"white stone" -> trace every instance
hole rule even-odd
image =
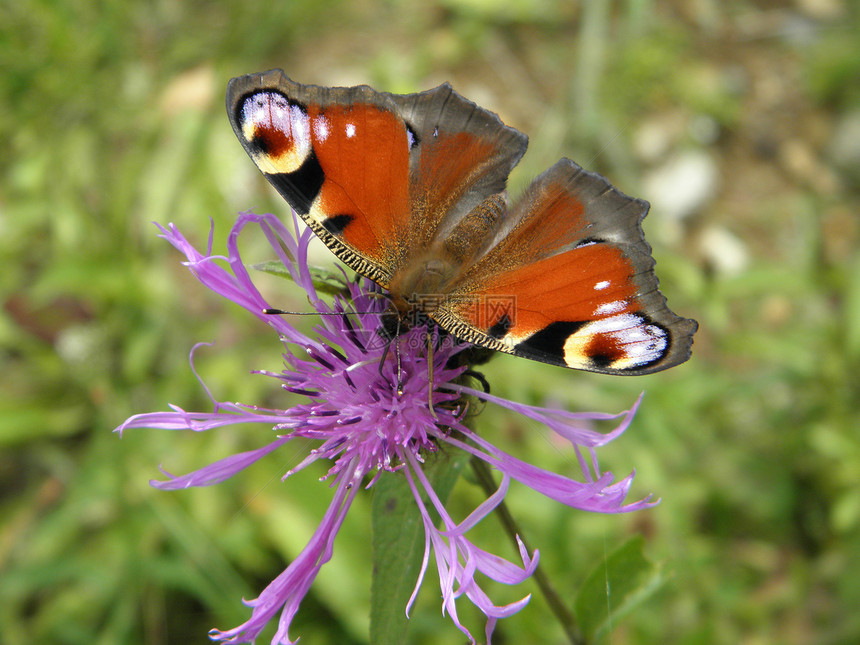
[[[702,231],[698,240],[699,252],[718,274],[726,276],[734,276],[743,272],[749,264],[749,254],[746,244],[738,237],[727,229],[721,226],[709,226]]]
[[[716,195],[719,177],[717,165],[710,155],[701,150],[690,150],[674,155],[668,161],[647,174],[644,180],[644,196],[652,203],[652,211],[659,217],[678,222],[688,217],[704,206]]]

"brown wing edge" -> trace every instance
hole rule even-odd
[[[509,174],[523,156],[528,145],[528,136],[505,124],[495,113],[480,106],[459,94],[447,82],[433,89],[413,94],[388,96],[398,107],[398,114],[409,126],[416,139],[410,158],[411,198],[414,206],[407,237],[405,241],[410,253],[421,252],[432,244],[444,241],[460,222],[485,200],[505,191]],[[438,134],[440,142],[450,135],[469,135],[479,147],[484,147],[488,155],[465,172],[454,172],[456,165],[445,161],[452,152],[446,147],[435,147]],[[453,191],[446,193],[442,186]]]
[[[528,136],[516,129],[505,124],[496,113],[482,107],[458,93],[447,82],[433,89],[406,95],[386,94],[398,108],[398,113],[410,126],[419,139],[426,141],[432,139],[434,129],[444,122],[448,130],[472,134],[478,137],[493,139],[502,153],[497,158],[500,171],[497,177],[481,187],[481,195],[476,204],[488,196],[503,191],[509,174],[523,156],[528,146]]]
[[[249,74],[231,79],[227,85],[226,104],[228,116],[235,132],[239,135],[236,113],[240,106],[242,100],[248,93],[264,89],[277,90],[299,103],[305,105],[311,103],[348,105],[361,100],[396,112],[396,105],[388,99],[390,95],[379,92],[366,85],[347,87],[330,87],[300,84],[292,80],[280,69],[273,69],[265,72]]]
[[[536,178],[516,203],[539,191],[541,182],[554,181],[560,172],[568,175],[565,187],[580,199],[586,207],[598,200],[609,214],[596,221],[589,219],[588,236],[578,240],[579,244],[589,239],[619,247],[632,261],[636,270],[634,278],[637,289],[636,296],[643,305],[637,315],[643,317],[647,323],[659,325],[668,335],[668,346],[660,358],[639,368],[622,370],[590,366],[586,371],[617,375],[643,375],[667,369],[687,361],[691,356],[693,337],[698,328],[698,321],[681,317],[670,310],[666,299],[660,290],[651,247],[645,238],[642,223],[651,206],[647,201],[629,196],[612,185],[608,179],[598,173],[586,170],[568,158],[563,158]],[[568,368],[561,355],[533,351],[525,346],[507,344],[489,335],[489,330],[478,329],[464,322],[443,308],[433,315],[434,320],[447,331],[468,342],[498,351]],[[508,222],[507,234],[516,226],[516,204],[511,210],[514,221]],[[574,249],[577,239],[572,241],[561,253]],[[503,237],[497,240],[497,246],[505,245]],[[619,226],[614,218],[623,217],[623,223]]]

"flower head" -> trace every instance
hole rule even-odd
[[[649,499],[623,505],[633,474],[619,481],[599,470],[595,449],[624,432],[637,407],[621,414],[573,413],[518,404],[466,386],[458,379],[466,368],[452,358],[466,347],[447,337],[421,325],[391,339],[379,334],[387,304],[378,287],[367,279],[345,280],[345,292],[328,304],[316,291],[306,257],[312,233],[291,234],[275,216],[243,213],[230,232],[227,256],[212,256],[211,240],[204,256],[172,225],[160,227],[161,235],[187,256],[185,264],[205,286],[248,310],[277,332],[284,348],[284,369],[279,372],[257,372],[273,378],[283,389],[306,397],[306,402],[287,409],[266,409],[254,405],[220,402],[209,393],[214,405],[212,412],[188,412],[171,404],[171,411],[132,415],[116,431],[138,428],[202,431],[240,423],[261,423],[274,430],[274,438],[262,448],[230,456],[191,473],[151,483],[159,489],[177,489],[221,482],[298,436],[320,442],[300,464],[285,474],[284,478],[320,459],[329,460],[328,478],[336,493],[312,539],[300,554],[255,600],[245,602],[253,610],[249,620],[231,631],[212,630],[210,638],[229,643],[252,642],[268,622],[280,612],[279,627],[271,643],[290,644],[289,626],[320,567],[332,557],[334,539],[361,484],[371,487],[382,471],[400,471],[412,491],[425,528],[425,554],[409,607],[413,602],[434,553],[445,611],[473,643],[474,639],[458,618],[456,601],[464,595],[487,616],[486,636],[488,644],[497,619],[516,613],[529,602],[529,595],[510,605],[495,606],[479,585],[476,572],[509,585],[528,579],[538,564],[538,551],[530,555],[520,541],[520,562],[515,564],[477,548],[465,534],[501,502],[512,478],[565,505],[584,510],[609,513],[635,510],[653,504]],[[535,467],[501,451],[464,424],[468,406],[463,401],[466,395],[504,407],[542,423],[571,443],[582,467],[582,482]],[[264,312],[270,307],[253,283],[237,251],[238,236],[249,223],[259,225],[291,277],[307,294],[321,321],[309,335],[298,330],[284,317]],[[422,469],[425,456],[443,444],[462,450],[501,471],[499,489],[460,524],[451,519]],[[590,420],[621,418],[615,430],[605,434],[589,429]],[[433,514],[441,518],[441,526],[434,525]]]

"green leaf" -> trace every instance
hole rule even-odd
[[[411,490],[402,471],[383,473],[373,487],[372,523],[373,578],[371,592],[370,641],[376,645],[399,645],[406,642],[407,618],[405,613],[408,600],[416,584],[425,543],[425,533],[419,512]],[[468,458],[465,453],[450,454],[442,449],[437,453],[428,455],[422,469],[442,503],[446,501]]]
[[[643,553],[644,539],[640,536],[635,536],[612,553],[589,574],[579,591],[575,603],[575,610],[579,624],[588,641],[595,641],[608,634],[618,621],[655,592],[663,582],[662,566],[649,561]]]
[[[277,260],[273,260],[251,265],[252,269],[287,279],[291,279],[291,276],[283,263]]]
[[[319,267],[309,266],[310,271],[315,289],[319,292],[334,295],[343,293],[346,288],[346,284],[342,274],[336,271]],[[250,268],[260,271],[279,277],[287,279],[292,279],[290,274],[282,262],[274,260],[261,263],[253,264]]]

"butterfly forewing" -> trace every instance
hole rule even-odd
[[[330,88],[300,85],[291,81],[279,70],[233,79],[228,89],[228,108],[234,130],[248,153],[266,177],[329,247],[346,263],[386,287],[391,277],[391,257],[398,255],[397,234],[409,216],[409,168],[410,134],[388,97],[365,86],[350,88]]]
[[[277,70],[233,79],[228,89],[227,104],[233,128],[249,155],[272,184],[333,251],[348,264],[387,287],[393,275],[417,253],[446,236],[481,200],[504,189],[508,174],[527,148],[526,136],[504,125],[497,116],[460,96],[447,85],[414,95],[394,95],[377,92],[370,87],[334,88],[299,85]]]

